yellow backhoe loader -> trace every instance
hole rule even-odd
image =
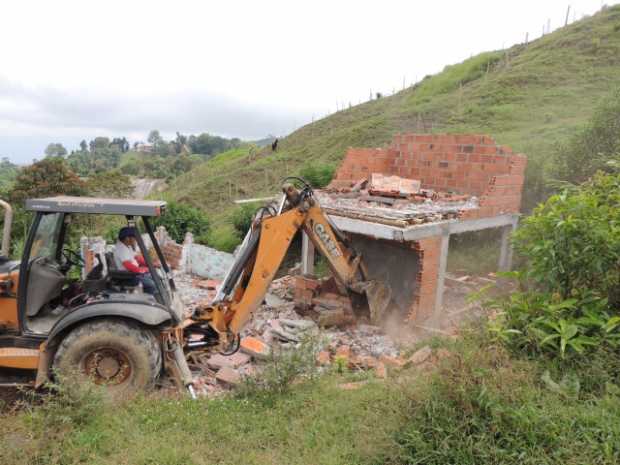
[[[151,226],[151,218],[165,214],[166,202],[70,197],[57,197],[27,200],[26,209],[34,214],[33,223],[25,243],[21,262],[11,261],[7,250],[10,239],[11,207],[0,201],[5,210],[2,256],[0,262],[0,383],[9,384],[31,377],[36,387],[43,386],[51,377],[78,374],[106,387],[112,395],[125,395],[151,387],[164,370],[170,371],[179,384],[195,396],[184,350],[208,350],[230,355],[240,348],[240,331],[260,305],[297,232],[303,230],[327,262],[342,291],[350,294],[353,301],[359,303],[357,310],[375,322],[381,322],[390,305],[391,292],[382,282],[370,281],[361,256],[355,252],[322,211],[309,185],[299,178],[287,178],[301,186],[286,182],[279,205],[261,207],[212,305],[197,308],[192,315],[186,315],[169,268]],[[116,269],[109,253],[98,257],[99,265],[84,278],[76,278],[76,270],[84,266],[82,255],[69,246],[72,228],[79,215],[118,215],[124,217],[128,225],[146,233],[146,240],[138,233],[137,244],[145,260],[157,290],[154,295],[144,293],[125,271]],[[158,258],[162,266],[155,266],[150,251]]]

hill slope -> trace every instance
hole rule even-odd
[[[505,51],[486,52],[455,65],[446,67],[442,73],[426,78],[417,85],[391,96],[372,101],[335,114],[299,129],[281,141],[278,153],[272,154],[267,148],[252,155],[247,150],[221,154],[179,178],[171,186],[169,198],[191,203],[213,213],[217,222],[225,221],[226,214],[233,206],[230,199],[267,195],[277,192],[279,178],[296,173],[307,163],[338,163],[348,146],[380,146],[389,142],[394,133],[403,131],[462,132],[487,133],[493,136],[496,140],[528,155],[529,160],[525,205],[530,206],[540,198],[544,170],[555,145],[588,120],[596,106],[612,87],[620,84],[620,6],[615,6],[556,31],[526,45],[517,45]]]

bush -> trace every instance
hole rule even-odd
[[[221,227],[212,231],[206,236],[206,243],[210,246],[218,250],[231,253],[234,252],[235,248],[241,243],[241,239],[236,231],[230,228]]]
[[[175,202],[169,202],[163,215],[157,218],[154,222],[154,226],[164,226],[172,238],[178,242],[183,242],[186,232],[190,232],[196,237],[204,236],[209,232],[210,226],[207,216],[200,210],[191,206]]]
[[[590,181],[575,189],[553,196],[544,204],[538,207],[514,235],[515,248],[526,260],[525,269],[517,274],[521,281],[521,287],[529,291],[511,294],[510,299],[494,303],[503,312],[490,326],[497,339],[515,348],[532,352],[547,352],[560,357],[584,353],[600,347],[620,348],[620,268],[620,175],[614,176],[599,173]]]
[[[327,164],[314,164],[310,165],[307,165],[301,169],[300,176],[309,183],[313,188],[321,188],[327,186],[331,181],[335,172],[335,167]]]
[[[318,373],[316,365],[316,358],[321,346],[318,336],[309,336],[304,338],[298,347],[293,349],[273,348],[269,359],[262,368],[259,376],[245,379],[243,384],[237,393],[241,396],[257,396],[268,400],[289,391],[293,383],[301,377],[311,378]]]
[[[250,228],[255,214],[257,209],[258,208],[256,204],[245,204],[233,210],[231,217],[231,221],[239,237],[244,237]]]
[[[586,289],[604,297],[609,297],[613,304],[618,303],[617,298],[620,293],[620,193],[620,175],[615,176],[599,174],[578,189],[552,196],[545,204],[539,206],[530,217],[526,218],[521,227],[515,234],[515,249],[529,261],[524,275],[541,288],[552,293],[557,292],[564,299],[580,294]]]

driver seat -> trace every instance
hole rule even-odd
[[[135,290],[139,286],[139,282],[135,274],[128,271],[118,269],[114,259],[113,252],[106,252],[105,256],[108,272],[108,280],[111,285],[118,287],[120,291],[126,292]]]

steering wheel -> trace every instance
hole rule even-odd
[[[72,250],[67,247],[62,249],[62,255],[66,262],[69,267],[76,265],[84,266],[84,261],[80,254]]]

